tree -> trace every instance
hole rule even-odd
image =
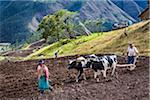
[[[45,16],[39,25],[39,27],[37,31],[41,30],[41,29],[45,30],[42,32],[42,37],[46,39],[46,41],[49,36],[56,38],[57,38],[57,41],[59,41],[63,34],[64,35],[66,31],[69,36],[72,36],[70,35],[72,31],[74,26],[73,23],[71,23],[72,18],[74,17],[76,13],[75,12],[71,12],[66,10],[60,10],[58,11],[52,15],[49,15]]]

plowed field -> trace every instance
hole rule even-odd
[[[67,63],[68,63],[68,59],[72,59],[76,57],[72,56],[68,57],[63,57],[56,59],[45,59],[45,64],[48,66],[50,74],[50,79],[51,79],[54,90],[51,92],[46,91],[44,95],[40,96],[38,91],[37,84],[36,75],[35,77],[34,73],[36,70],[38,60],[23,61],[11,62],[4,62],[0,64],[0,100],[149,100],[149,84],[149,57],[146,57],[142,56],[138,58],[137,66],[134,71],[130,71],[126,68],[118,68],[117,67],[115,76],[113,78],[110,74],[110,71],[108,71],[106,80],[102,76],[101,74],[100,78],[100,82],[97,83],[93,78],[93,71],[89,69],[90,70],[86,70],[86,74],[87,80],[85,80],[81,79],[77,84],[75,81],[75,76],[76,72],[77,71],[73,70],[68,71],[66,67]],[[119,63],[125,63],[125,58],[119,56],[118,59]]]

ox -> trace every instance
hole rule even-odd
[[[85,68],[89,68],[86,66],[86,59],[84,57],[80,57],[78,58],[73,60],[69,60],[69,63],[67,67],[68,69],[72,69],[73,68],[77,70],[78,71],[78,75],[76,77],[76,82],[78,82],[80,77],[82,74],[83,73],[84,80],[86,80],[85,74],[83,72]]]
[[[87,57],[88,62],[87,60],[87,65],[85,66],[92,68],[94,71],[94,78],[96,79],[97,78],[97,81],[99,81],[99,77],[98,79],[97,76],[102,72],[104,78],[105,77],[106,79],[106,74],[108,69],[112,69],[112,71],[111,75],[115,75],[114,74],[116,68],[117,62],[117,56],[116,55],[112,55],[102,56],[99,57],[95,55],[90,55],[88,59]]]
[[[85,81],[86,79],[84,72],[84,69],[89,68],[93,69],[94,71],[94,78],[98,80],[96,81],[99,81],[99,78],[96,77],[101,73],[99,72],[102,72],[104,77],[106,77],[106,73],[108,69],[112,69],[112,74],[110,75],[113,75],[115,71],[117,63],[117,56],[115,55],[104,56],[100,56],[100,57],[93,54],[92,55],[88,55],[86,58],[82,57],[80,57],[74,60],[70,60],[67,68],[70,69],[72,69],[73,68],[78,70],[78,74],[76,78],[76,82],[78,82],[80,77],[82,74],[83,73]]]

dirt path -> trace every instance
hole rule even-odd
[[[117,68],[117,70],[118,78],[114,77],[111,77],[109,71],[107,79],[101,78],[100,82],[98,84],[93,78],[93,74],[92,70],[87,70],[86,73],[88,79],[86,81],[82,79],[79,83],[75,83],[75,79],[74,79],[76,71],[73,70],[69,71],[66,68],[67,62],[69,58],[75,58],[73,57],[61,57],[63,58],[53,59],[49,59],[45,60],[50,72],[50,78],[52,81],[54,87],[54,91],[52,93],[46,92],[46,93],[43,97],[39,96],[37,86],[37,81],[34,75],[34,72],[36,68],[37,60],[20,62],[9,62],[1,64],[0,67],[0,100],[54,100],[106,100],[148,100],[149,92],[148,88],[149,78],[149,57],[140,57],[138,61],[136,69],[133,71],[129,71],[125,68]],[[119,63],[124,63],[124,58],[122,57],[118,57],[119,59]]]

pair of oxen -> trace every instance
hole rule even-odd
[[[99,76],[102,71],[103,77],[107,78],[106,77],[106,74],[108,69],[112,69],[112,71],[111,75],[115,75],[114,74],[116,68],[117,62],[117,56],[115,55],[111,55],[97,56],[94,54],[91,55],[89,55],[85,57],[82,56],[77,58],[78,59],[69,60],[69,63],[67,67],[69,69],[75,69],[79,72],[78,73],[76,77],[76,82],[78,82],[82,74],[83,74],[84,80],[86,80],[86,77],[84,71],[85,69],[89,68],[93,69],[94,73],[94,77],[97,81],[98,83],[99,81],[98,74]]]

